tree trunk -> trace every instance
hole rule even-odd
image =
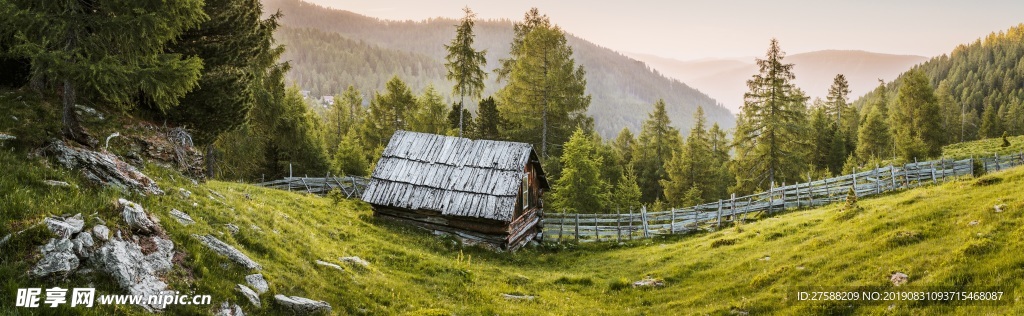
[[[464,99],[464,95],[462,95],[460,100],[459,107],[459,137],[463,137],[463,117]]]
[[[96,145],[97,141],[93,139],[86,133],[81,125],[75,109],[76,92],[74,85],[69,79],[63,80],[62,113],[62,134],[67,138],[80,144],[91,147]]]
[[[207,179],[213,179],[216,170],[215,169],[216,165],[214,144],[208,144],[207,147],[207,151],[205,156],[206,164],[206,173]]]

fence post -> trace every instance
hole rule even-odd
[[[879,171],[880,167],[876,162],[876,167],[873,172],[873,173],[875,180],[875,194],[877,195],[881,193],[881,180],[879,175]]]
[[[890,171],[891,183],[892,186],[891,186],[890,190],[895,190],[897,189],[896,182],[896,178],[894,166],[890,163],[889,167]]]
[[[561,242],[563,238],[564,218],[565,218],[564,213],[561,213],[559,219],[559,229],[558,240],[559,244]]]
[[[675,222],[675,211],[674,209],[670,209],[670,234],[675,234],[675,226],[674,228]]]
[[[772,212],[774,205],[774,190],[775,184],[773,180],[770,185],[769,196],[768,214],[770,215]]]
[[[600,242],[599,228],[598,217],[595,213],[594,215],[594,222],[595,238],[597,242]]]
[[[785,211],[786,207],[785,202],[786,204],[786,183],[784,182],[782,183],[781,198],[782,203],[781,210],[784,211]]]
[[[935,171],[936,171],[935,168],[934,161],[931,161],[930,163],[931,171],[931,175],[933,183],[934,184],[938,183],[937,182]]]
[[[830,178],[825,178],[824,180],[824,184],[826,191],[826,204],[830,203],[832,202],[832,198],[831,187],[830,187],[828,182]]]
[[[621,218],[620,213],[617,209],[616,212],[616,225],[617,235],[616,233],[617,238],[617,242],[621,242]]]
[[[649,239],[650,235],[650,234],[648,226],[648,221],[646,207],[642,205],[641,212],[641,218],[644,231],[644,237]]]
[[[627,229],[628,229],[629,235],[628,234],[629,240],[632,240],[633,230],[633,216],[632,209],[630,206],[629,213],[629,225]]]
[[[996,166],[995,170],[997,171],[1002,169],[1001,165],[1000,165],[998,153],[995,153],[994,156],[995,159],[994,160]]]
[[[732,193],[731,196],[730,200],[730,204],[733,214],[737,213],[736,212],[735,193]],[[743,214],[743,220],[745,223],[746,215],[747,214],[745,211]]]
[[[717,216],[717,220],[716,229],[721,227],[721,220],[722,204],[722,200],[720,199],[718,203]]]
[[[575,216],[575,222],[574,220],[575,228],[575,239],[578,243],[579,241],[580,236],[579,231],[579,213],[576,213]]]
[[[855,167],[853,167],[852,180],[852,188],[855,195],[859,197],[859,195],[857,189],[857,168]]]

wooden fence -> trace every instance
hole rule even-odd
[[[1024,153],[1019,154],[957,160],[940,160],[910,163],[900,166],[889,165],[866,171],[856,171],[852,174],[820,180],[771,188],[765,192],[739,197],[734,195],[729,199],[661,212],[647,212],[645,208],[612,214],[585,214],[544,212],[542,223],[542,240],[549,241],[573,240],[581,242],[606,241],[620,241],[662,235],[683,233],[709,226],[719,227],[724,223],[744,220],[758,212],[770,213],[786,209],[812,207],[846,201],[848,192],[852,187],[858,197],[866,197],[892,191],[948,181],[953,178],[1001,170],[1024,164]],[[976,163],[983,169],[975,170]]]
[[[347,198],[360,198],[369,180],[365,178],[348,176],[344,177],[334,177],[328,176],[320,178],[300,177],[288,177],[278,180],[260,183],[256,185],[270,188],[283,190],[304,192],[324,196],[331,191],[337,189],[341,191]]]

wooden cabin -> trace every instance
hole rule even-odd
[[[419,226],[439,234],[447,234],[458,238],[467,244],[477,244],[498,249],[514,251],[539,235],[540,211],[543,207],[542,194],[549,188],[536,153],[530,144],[487,140],[473,140],[465,138],[403,131],[398,131],[391,138],[375,168],[362,196],[363,200],[373,205],[375,216]]]

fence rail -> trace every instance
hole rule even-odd
[[[946,159],[910,163],[899,166],[891,165],[831,178],[777,187],[772,186],[768,191],[745,196],[737,197],[733,194],[731,198],[689,207],[657,212],[647,212],[646,208],[613,214],[582,214],[545,212],[541,223],[543,241],[575,240],[580,242],[619,241],[662,235],[683,233],[709,226],[719,226],[725,223],[745,220],[754,213],[763,212],[770,213],[786,209],[812,207],[845,201],[851,187],[858,197],[866,197],[892,191],[949,181],[953,178],[997,171],[1024,164],[1024,152],[1018,154],[954,160]],[[974,170],[977,164],[982,170]]]
[[[341,177],[328,177],[319,178],[301,177],[287,177],[282,179],[256,184],[259,186],[276,189],[292,191],[300,191],[323,196],[333,190],[338,189],[348,198],[359,198],[364,190],[369,180],[365,178],[349,176]]]

